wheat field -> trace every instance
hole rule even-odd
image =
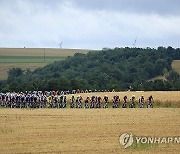
[[[72,56],[76,53],[88,53],[90,51],[95,51],[95,50],[79,49],[69,49],[53,48],[0,48],[0,56],[44,56],[45,53],[45,56]]]
[[[69,154],[80,153],[94,153],[92,154],[101,153],[180,153],[180,144],[172,144],[145,145],[133,146],[126,149],[119,143],[119,136],[124,133],[132,133],[136,136],[140,136],[161,137],[180,136],[180,105],[179,108],[157,108],[149,109],[145,108],[141,109],[139,108],[131,109],[129,108],[125,109],[121,108],[115,109],[111,108],[105,109],[33,109],[16,109],[0,108],[0,153],[4,154],[7,153],[11,154],[40,153],[65,153]],[[177,102],[173,105],[178,105],[180,102],[180,92],[176,91],[154,92],[156,91],[148,92],[139,91],[137,92],[113,92],[105,93],[101,92],[95,93],[88,93],[80,94],[83,98],[94,95],[103,97],[104,95],[108,95],[110,99],[115,95],[119,95],[121,100],[125,94],[129,99],[132,95],[136,95],[136,99],[142,95],[146,98],[150,95],[154,96],[155,105],[159,100],[162,107],[167,102]],[[67,95],[67,99],[70,99],[71,95]]]
[[[87,53],[93,50],[79,49],[69,49],[53,48],[0,48],[0,56],[44,56],[45,53],[45,56],[72,56],[76,53]]]
[[[119,137],[122,133],[131,132],[135,135],[140,136],[155,136],[159,137],[180,136],[180,108],[172,109],[114,109],[109,109],[38,109],[31,110],[25,109],[0,109],[0,153],[4,154],[8,154],[43,153],[68,153],[66,154],[83,153],[101,154],[108,153],[180,153],[180,144],[159,144],[154,147],[148,146],[143,146],[124,149],[119,142]]]
[[[90,93],[86,93],[80,94],[83,98],[84,99],[88,97],[88,96],[90,97],[94,95],[97,96],[101,96],[103,98],[106,94],[109,98],[110,102],[111,102],[114,95],[119,95],[122,103],[123,99],[124,96],[127,95],[129,101],[129,99],[133,96],[131,95],[135,95],[136,99],[137,102],[141,95],[143,95],[145,98],[145,99],[147,103],[147,98],[151,95],[152,95],[155,103],[154,105],[156,106],[163,107],[180,107],[180,91],[132,91],[128,92],[123,91],[125,92],[104,92]],[[71,95],[67,95],[68,102],[69,100],[70,102]],[[76,96],[80,95],[78,94],[74,95]]]

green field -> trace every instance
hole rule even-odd
[[[66,59],[68,57],[62,56],[49,56],[45,57],[41,56],[0,56],[0,63],[7,63],[5,64],[12,63],[51,63],[55,61],[58,61]]]

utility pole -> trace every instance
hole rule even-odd
[[[134,49],[136,47],[137,37],[136,37],[134,42],[133,45]]]
[[[44,63],[45,61],[45,47],[44,49]]]

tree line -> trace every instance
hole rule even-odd
[[[61,61],[57,61],[44,67],[45,68],[39,68],[32,72],[29,70],[24,71],[19,68],[14,68],[9,71],[9,75],[7,81],[0,81],[0,91],[16,91],[51,90],[59,90],[88,89],[106,89],[110,90],[114,89],[118,91],[121,90],[127,90],[130,86],[132,89],[130,90],[180,90],[180,75],[176,72],[173,71],[171,65],[173,60],[180,60],[180,48],[164,47],[158,47],[157,49],[151,48],[132,48],[127,47],[123,48],[104,49],[100,51],[90,52],[86,54],[78,53],[71,57],[69,57],[65,60]],[[163,75],[166,74],[166,80],[149,80],[159,75]]]

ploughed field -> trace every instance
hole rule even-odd
[[[135,147],[131,147],[124,149],[122,145],[119,142],[119,137],[122,133],[131,132],[137,136],[163,137],[176,136],[180,136],[180,108],[160,108],[146,109],[148,108],[140,109],[139,108],[133,109],[114,109],[110,108],[108,109],[32,109],[0,109],[0,153],[53,153],[104,153],[170,153],[180,153],[180,144],[159,144],[154,146],[142,145]]]

